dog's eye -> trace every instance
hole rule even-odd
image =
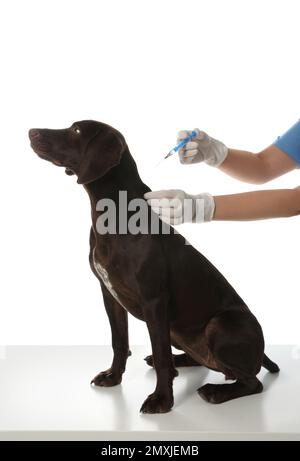
[[[75,126],[74,131],[76,134],[81,134],[81,130],[77,127],[76,128]]]

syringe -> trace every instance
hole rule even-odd
[[[169,152],[164,158],[165,159],[166,159],[175,153],[176,153],[189,142],[192,138],[196,136],[197,134],[195,130],[193,130],[189,136],[185,138],[180,142],[172,149]]]

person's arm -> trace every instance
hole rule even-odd
[[[249,220],[254,220],[296,216],[300,214],[300,187],[293,189],[269,190],[256,191],[230,195],[214,196],[215,208],[212,220],[232,220],[236,221]]]
[[[257,184],[265,183],[294,169],[300,166],[300,119],[272,144],[257,154],[247,151],[228,148],[225,144],[210,136],[206,133],[195,128],[196,134],[179,152],[179,159],[182,164],[188,165],[200,162],[204,162],[207,164],[218,168],[225,173],[242,181]],[[189,135],[191,131],[186,130],[178,132],[178,142]]]
[[[264,219],[296,216],[300,214],[300,187],[293,189],[271,190],[256,191],[231,195],[213,196],[208,193],[203,193],[192,195],[180,190],[165,190],[149,192],[144,196],[154,211],[167,218],[171,224],[179,224],[183,222],[207,222],[213,220],[231,220],[235,221]],[[231,149],[221,142],[211,137],[206,133],[195,128],[196,134],[179,152],[180,163],[187,165],[202,162],[218,168],[229,175],[243,181],[258,184],[265,183],[294,169],[299,168],[300,164],[300,120],[281,136],[271,145],[262,151],[256,154],[246,151]],[[178,142],[190,135],[191,131],[183,130],[178,133]]]
[[[218,168],[223,172],[235,178],[245,182],[256,184],[263,184],[284,174],[296,168],[297,168],[297,162],[273,144],[257,154],[251,152],[233,149],[228,148],[228,153],[225,159]]]
[[[208,193],[202,193],[194,195],[189,194],[181,190],[163,190],[148,192],[143,196],[155,212],[159,214],[162,219],[170,224],[176,225],[186,222],[201,223],[213,220],[234,221],[242,221],[289,217],[300,215],[300,187],[293,189],[269,190],[256,191],[230,195],[213,196]]]

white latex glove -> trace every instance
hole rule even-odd
[[[195,128],[197,134],[192,141],[188,142],[179,152],[179,159],[182,164],[192,164],[204,161],[207,165],[218,167],[225,159],[228,153],[228,148],[221,142],[211,137],[207,134],[199,129]],[[178,132],[177,144],[183,139],[190,135],[192,130],[183,130]]]
[[[169,224],[174,225],[190,222],[195,223],[201,223],[211,221],[213,217],[215,206],[214,197],[208,193],[202,193],[195,195],[188,194],[182,190],[160,190],[145,193],[144,196],[153,211],[157,213],[163,221]]]

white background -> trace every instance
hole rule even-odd
[[[111,124],[124,134],[144,180],[152,189],[181,188],[193,193],[207,191],[217,195],[264,188],[295,187],[299,185],[299,170],[261,187],[243,184],[206,165],[183,166],[173,157],[159,168],[153,168],[175,143],[177,130],[199,127],[231,147],[257,152],[270,144],[299,118],[300,96],[299,25],[300,5],[298,0],[223,0],[79,1],[75,0],[11,1],[1,2],[0,21],[1,64],[1,303],[0,344],[110,344],[110,331],[99,286],[88,265],[88,245],[90,214],[88,197],[74,177],[67,177],[63,170],[37,158],[29,146],[27,132],[30,127],[64,128],[76,120],[94,119]],[[299,217],[269,221],[238,223],[215,222],[201,225],[183,225],[179,230],[223,272],[261,322],[267,343],[299,343]],[[148,333],[145,324],[130,316],[130,344],[148,343]]]

